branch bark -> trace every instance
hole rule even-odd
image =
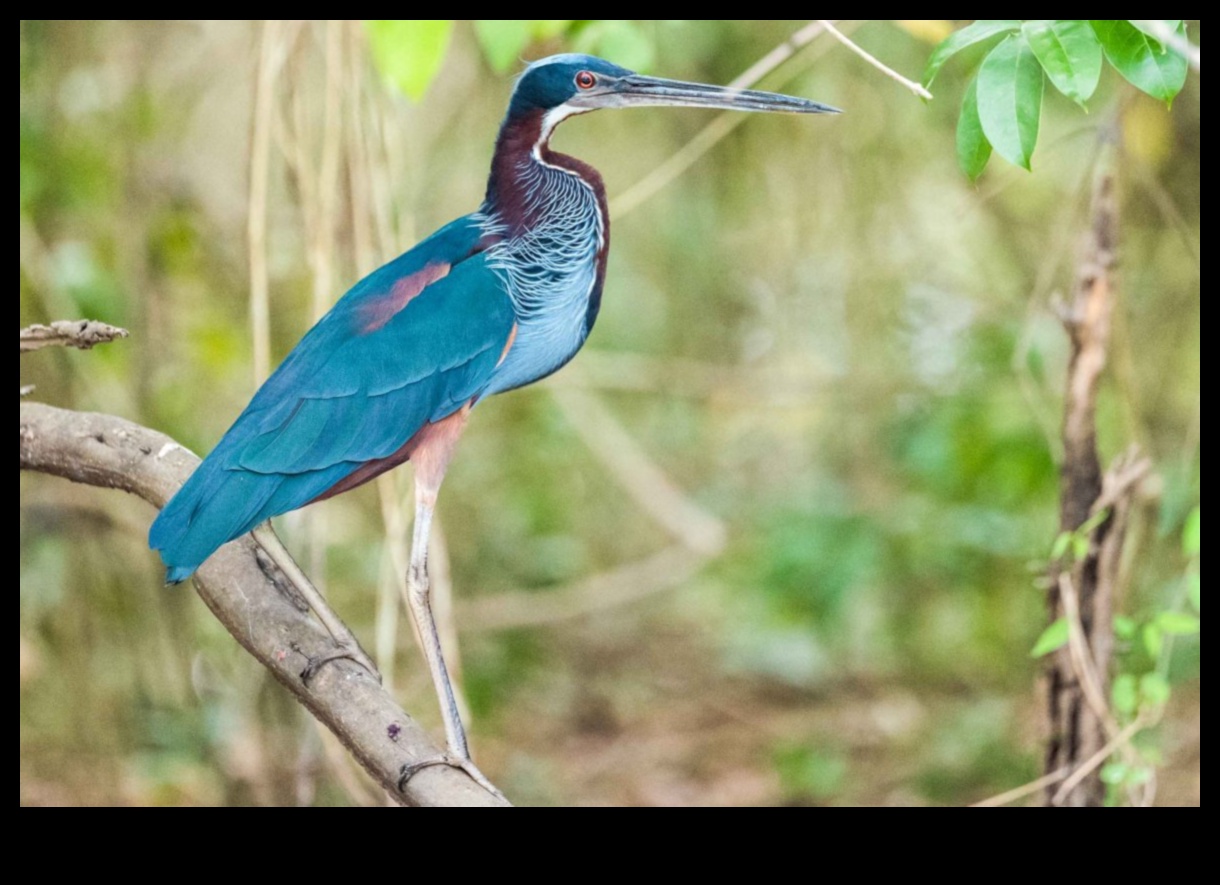
[[[127,330],[97,321],[89,320],[60,320],[47,325],[34,324],[20,330],[20,350],[22,354],[50,346],[68,346],[80,349],[89,349],[101,343],[107,343],[119,338],[126,338],[129,334]]]
[[[440,756],[442,751],[365,669],[344,659],[328,663],[306,683],[299,674],[308,661],[334,649],[332,638],[310,615],[279,574],[248,535],[223,546],[197,572],[194,582],[198,594],[236,640],[277,678],[319,721],[332,731],[376,781],[400,803],[421,806],[494,806],[506,804],[457,769],[439,765],[421,769],[400,791],[398,783],[403,765]],[[37,403],[20,404],[20,467],[86,484],[130,492],[160,508],[198,465],[198,458],[165,435],[117,417],[60,409]]]
[[[1068,566],[1053,564],[1048,600],[1050,620],[1066,616],[1072,629],[1072,641],[1050,657],[1046,677],[1048,729],[1049,735],[1044,770],[1048,773],[1068,771],[1064,786],[1049,783],[1044,796],[1046,805],[1100,806],[1106,793],[1096,764],[1091,764],[1116,729],[1107,707],[1109,664],[1113,645],[1112,618],[1128,496],[1134,484],[1126,484],[1122,504],[1103,495],[1103,476],[1096,443],[1096,402],[1099,380],[1105,366],[1115,295],[1113,272],[1116,261],[1118,214],[1115,190],[1116,130],[1108,132],[1095,172],[1091,204],[1091,225],[1079,263],[1073,299],[1058,309],[1071,343],[1062,432],[1064,457],[1060,470],[1060,532],[1074,532],[1093,515],[1108,508],[1108,515],[1091,533],[1088,552]]]

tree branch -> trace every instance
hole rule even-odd
[[[926,100],[930,100],[934,97],[924,86],[905,77],[887,66],[869,53],[841,32],[828,20],[817,20],[830,35],[882,73],[902,85],[914,94]]]
[[[222,547],[195,573],[195,590],[235,639],[276,677],[319,721],[332,731],[376,781],[400,803],[423,806],[493,806],[505,804],[454,767],[434,766],[421,769],[400,791],[398,781],[403,765],[439,756],[442,751],[364,668],[343,659],[325,665],[306,683],[299,674],[307,662],[334,649],[332,637],[307,613],[275,571],[260,564],[255,543],[248,534]],[[86,484],[130,492],[160,508],[197,466],[198,458],[165,435],[113,416],[64,410],[37,403],[20,404],[20,467]]]
[[[24,354],[49,346],[67,346],[85,350],[102,343],[107,343],[119,338],[128,337],[129,333],[124,329],[93,320],[60,320],[47,325],[34,324],[20,330],[20,352]]]
[[[1125,523],[1112,512],[1091,531],[1088,553],[1067,567],[1056,562],[1048,595],[1049,618],[1067,617],[1072,641],[1049,658],[1047,677],[1048,743],[1044,768],[1047,773],[1069,768],[1068,787],[1049,785],[1044,797],[1047,805],[1099,806],[1106,791],[1094,766],[1081,774],[1116,731],[1107,704],[1109,662],[1113,645],[1112,622],[1117,564]],[[1060,532],[1074,532],[1102,508],[1103,478],[1096,437],[1097,391],[1106,360],[1115,295],[1113,271],[1116,262],[1118,214],[1116,191],[1117,127],[1112,125],[1103,132],[1104,141],[1095,172],[1091,204],[1091,224],[1079,262],[1074,296],[1069,304],[1059,306],[1059,313],[1071,343],[1062,428],[1063,461],[1060,467]]]

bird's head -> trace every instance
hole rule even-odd
[[[542,110],[552,124],[568,116],[598,109],[643,106],[685,106],[752,111],[799,113],[838,113],[838,109],[806,99],[773,93],[685,82],[644,76],[594,56],[579,54],[560,54],[531,63],[519,78],[509,108],[510,118]]]

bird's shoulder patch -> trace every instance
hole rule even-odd
[[[369,334],[382,328],[429,285],[447,276],[453,265],[444,261],[431,261],[418,271],[399,278],[385,291],[364,301],[356,311],[355,321],[356,331],[361,334]]]

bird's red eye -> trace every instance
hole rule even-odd
[[[575,82],[578,87],[585,90],[592,88],[596,82],[596,77],[591,73],[587,71],[580,71],[575,78]]]

